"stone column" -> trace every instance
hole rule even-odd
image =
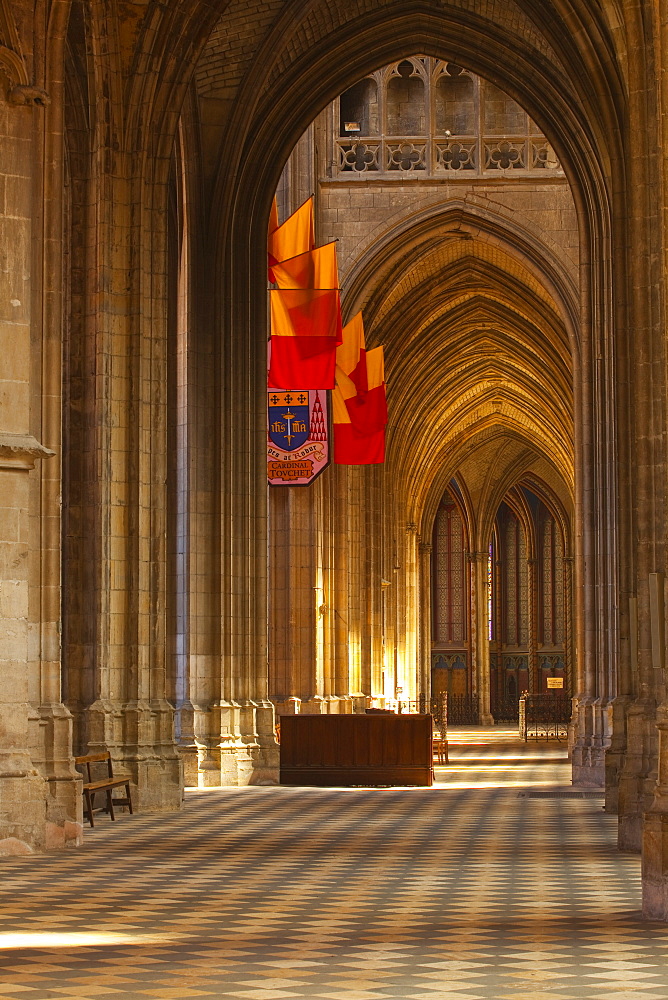
[[[659,740],[659,751],[658,756],[659,766],[653,801],[649,810],[644,815],[644,821],[642,829],[642,871],[643,893],[643,915],[648,919],[668,921],[668,722],[668,701],[659,706],[657,713],[657,725]]]
[[[145,120],[127,133],[118,125],[136,110],[122,105],[119,62],[106,56],[109,37],[108,10],[93,2],[86,23],[91,47],[98,55],[95,74],[89,78],[92,131],[71,134],[70,172],[73,217],[69,244],[73,259],[67,363],[69,388],[67,434],[65,601],[68,701],[77,712],[77,746],[83,750],[109,749],[120,768],[131,773],[137,809],[178,809],[182,801],[182,765],[174,737],[174,709],[167,699],[166,641],[167,375],[167,240],[169,156],[160,157],[151,107],[147,107]]]
[[[650,807],[644,814],[644,822],[641,830],[643,891],[643,914],[650,919],[668,921],[668,702],[665,685],[666,651],[665,643],[666,597],[664,573],[652,573],[649,580],[652,665],[655,673],[655,690],[665,695],[656,710],[656,730],[658,737],[656,780],[653,787],[653,797]],[[628,824],[629,817],[625,815]]]
[[[60,698],[60,461],[52,458],[60,449],[61,402],[62,242],[62,6],[54,5],[52,26],[56,37],[49,51],[52,61],[54,106],[44,84],[46,39],[35,29],[36,53],[28,54],[37,83],[30,83],[17,35],[13,79],[4,63],[0,77],[0,187],[7,197],[7,210],[0,220],[0,243],[5,261],[0,274],[0,635],[0,854],[21,854],[79,844],[82,837],[81,781],[72,763],[71,719]],[[46,458],[52,461],[51,470],[41,468]],[[15,31],[8,12],[7,30]]]
[[[432,543],[428,542],[419,542],[420,571],[419,599],[420,615],[418,681],[418,695],[423,694],[426,700],[427,712],[431,695],[431,655],[432,633],[432,593],[431,560]]]
[[[576,687],[576,664],[574,644],[573,596],[574,586],[573,576],[574,564],[574,557],[564,555],[563,562],[564,588],[564,649],[565,681],[566,688],[570,693],[572,703]],[[568,727],[568,747],[569,757],[572,758],[575,735],[575,725],[572,717]]]
[[[30,745],[30,729],[39,723],[39,712],[33,704],[32,688],[38,687],[39,677],[31,653],[29,592],[32,582],[30,568],[30,475],[36,461],[54,455],[29,434],[3,430],[0,434],[0,624],[3,639],[0,655],[2,682],[0,686],[0,854],[24,854],[60,845],[57,841],[80,843],[82,830],[81,813],[74,811],[70,818],[63,817],[60,827],[62,837],[56,838],[56,830],[47,831],[47,785],[42,774],[36,769]],[[21,395],[27,404],[28,368],[20,363],[28,360],[27,353],[16,347],[22,342],[27,349],[29,342],[27,326],[21,339],[19,322],[14,321],[12,330],[0,320],[0,388],[5,388],[4,405],[0,401],[0,422],[16,426],[27,421],[27,409],[20,406]],[[11,386],[13,406],[7,407],[9,382]],[[7,363],[11,359],[12,379]]]
[[[385,707],[392,707],[391,703],[396,699],[398,654],[399,610],[403,605],[402,578],[397,535],[398,529],[394,520],[390,520],[391,500],[383,507],[383,515],[387,520],[383,565],[387,568],[388,584],[383,591],[383,621],[382,625],[383,643],[382,671],[383,679],[383,696],[385,700]]]
[[[62,535],[61,510],[63,487],[62,434],[63,336],[64,290],[67,271],[64,253],[65,186],[64,167],[64,90],[63,77],[64,43],[70,4],[57,3],[53,7],[45,49],[44,86],[49,88],[42,110],[32,116],[36,134],[31,163],[34,169],[32,262],[33,358],[31,386],[31,428],[36,437],[57,455],[53,461],[39,463],[31,477],[31,568],[30,599],[33,655],[39,665],[38,719],[32,720],[31,737],[33,759],[48,782],[46,844],[49,849],[80,842],[82,826],[81,779],[72,758],[73,720],[62,699],[61,674],[61,553]]]
[[[481,725],[492,725],[494,721],[491,714],[490,701],[490,674],[489,643],[487,617],[488,601],[488,551],[470,553],[469,558],[471,565],[471,584],[472,592],[471,609],[472,613],[471,632],[472,639],[471,646],[472,665],[475,688],[474,692],[478,698]]]
[[[366,547],[369,538],[362,532],[364,475],[367,470],[349,466],[346,486],[347,500],[346,535],[337,535],[335,545],[339,559],[345,555],[346,569],[345,578],[346,594],[340,594],[336,616],[339,624],[338,636],[345,644],[346,671],[345,676],[346,684],[344,709],[352,709],[354,705],[364,705],[364,692],[362,676],[362,653],[363,633],[369,626],[365,626],[364,605],[368,598],[370,585]]]
[[[323,690],[326,699],[325,710],[330,714],[348,713],[352,710],[351,685],[355,664],[359,665],[359,634],[350,622],[351,611],[355,606],[360,587],[359,566],[359,499],[357,492],[356,470],[347,467],[332,465],[316,484],[320,497],[318,531],[319,541],[316,558],[319,562],[316,571],[322,575],[322,612],[320,616],[323,636],[322,662]]]
[[[366,590],[365,601],[367,612],[368,629],[364,629],[363,644],[363,670],[362,690],[373,699],[383,697],[382,681],[384,646],[384,609],[390,581],[383,576],[384,570],[381,521],[384,475],[384,466],[377,466],[370,470],[366,480],[364,516],[364,530],[367,542]]]
[[[322,630],[326,604],[322,582],[316,584],[316,559],[313,500],[312,488],[277,487],[270,490],[270,569],[269,692],[279,714],[293,714],[298,711],[320,712],[324,696],[317,669],[318,652],[316,645],[318,629]]]
[[[213,313],[214,288],[210,265],[210,248],[205,247],[202,230],[196,223],[202,211],[199,175],[184,169],[184,176],[178,179],[183,201],[178,265],[177,303],[174,309],[174,387],[170,417],[174,428],[175,464],[172,529],[179,556],[174,562],[177,609],[182,611],[177,653],[177,672],[183,675],[177,695],[177,738],[183,758],[187,785],[219,786],[227,774],[231,783],[237,784],[235,725],[235,709],[226,698],[223,681],[221,619],[223,613],[220,526],[223,487],[220,455],[222,429],[215,417],[219,388],[220,340]],[[189,164],[197,161],[195,133],[198,126],[192,122],[186,105],[180,138],[182,162]]]
[[[199,578],[192,563],[191,516],[200,510],[198,503],[190,504],[196,485],[191,476],[191,449],[192,399],[202,405],[206,387],[200,385],[198,393],[190,383],[192,345],[190,336],[197,302],[195,275],[199,269],[191,264],[199,248],[187,223],[194,207],[193,184],[187,184],[183,164],[190,159],[190,128],[183,121],[179,133],[175,158],[174,197],[180,211],[171,217],[168,235],[168,385],[167,389],[168,497],[167,529],[168,547],[167,580],[167,653],[168,697],[175,709],[175,738],[183,764],[185,786],[197,785],[198,755],[195,739],[195,707],[192,702],[190,663],[197,641],[190,627],[192,581]]]
[[[578,647],[582,654],[578,662],[578,681],[573,703],[572,782],[577,787],[602,787],[605,780],[605,755],[610,743],[610,683],[616,669],[617,651],[611,644],[611,637],[602,624],[615,618],[610,609],[610,585],[602,587],[599,595],[593,575],[595,563],[592,553],[579,553],[580,579],[578,598],[581,603],[576,610],[576,623],[580,638]],[[602,577],[609,578],[609,566],[600,572]],[[588,570],[584,579],[583,562]],[[588,545],[594,545],[591,538]]]
[[[419,638],[421,615],[419,610],[420,562],[418,550],[418,526],[413,522],[406,524],[404,583],[405,589],[403,631],[403,701],[416,701],[419,693],[420,666],[419,661]]]
[[[629,473],[633,489],[636,560],[639,631],[637,701],[645,701],[646,724],[643,731],[636,725],[628,730],[628,754],[648,756],[656,768],[641,768],[633,796],[633,779],[627,801],[623,802],[620,782],[620,826],[623,811],[646,809],[642,834],[643,911],[646,918],[668,920],[668,705],[665,642],[666,597],[664,579],[668,557],[666,551],[666,397],[666,316],[665,301],[666,249],[666,185],[668,166],[664,153],[667,138],[665,114],[661,114],[668,98],[668,24],[665,0],[655,7],[653,19],[656,71],[648,76],[647,87],[634,88],[640,128],[649,108],[648,149],[657,152],[648,162],[658,163],[662,178],[647,171],[648,156],[638,149],[633,151],[640,170],[630,181],[631,221],[639,236],[631,279],[634,292],[641,292],[639,305],[644,308],[641,318],[633,313],[632,359],[636,386],[632,410],[634,421],[634,463]],[[647,655],[647,621],[649,617],[651,657]],[[656,704],[656,725],[651,725],[652,701]],[[649,265],[657,258],[657,272]],[[656,197],[656,190],[664,191],[663,197]],[[648,791],[653,797],[648,809]]]
[[[643,816],[652,804],[657,773],[659,745],[656,717],[655,675],[660,669],[662,655],[657,646],[657,636],[652,636],[658,625],[656,619],[659,612],[657,586],[659,579],[663,590],[663,574],[648,574],[646,586],[639,586],[640,601],[634,597],[630,598],[628,608],[629,656],[634,668],[636,697],[629,688],[621,689],[613,707],[614,718],[618,726],[612,746],[609,763],[606,753],[606,780],[610,778],[610,790],[606,789],[606,809],[608,804],[618,812],[618,845],[622,850],[641,851],[643,847]],[[652,576],[655,593],[653,602],[650,595]]]
[[[274,708],[268,697],[267,640],[268,606],[267,538],[266,396],[267,348],[265,338],[257,335],[266,316],[266,260],[252,259],[248,226],[234,238],[235,262],[210,259],[208,265],[212,288],[220,280],[220,311],[214,315],[214,335],[220,343],[217,359],[215,408],[211,417],[219,430],[220,499],[214,539],[217,546],[221,614],[215,625],[220,638],[220,679],[218,688],[221,707],[220,745],[222,753],[221,784],[252,784],[276,782],[278,775],[278,752],[274,732]],[[252,273],[257,295],[252,304],[239,290],[239,272]],[[262,221],[266,239],[266,216]]]

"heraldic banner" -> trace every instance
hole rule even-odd
[[[326,390],[316,389],[296,391],[269,389],[268,394],[268,442],[267,453],[268,483],[273,486],[309,486],[328,465],[330,461],[328,394]]]

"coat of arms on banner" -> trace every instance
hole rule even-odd
[[[326,390],[268,390],[268,480],[270,485],[297,486],[309,485],[330,464],[328,397]]]

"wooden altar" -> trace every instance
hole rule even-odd
[[[432,716],[428,714],[362,714],[356,715],[305,715],[285,716],[281,717],[280,784],[329,786],[346,785],[407,785],[432,786]]]

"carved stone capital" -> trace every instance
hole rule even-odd
[[[23,435],[0,431],[0,469],[23,470],[32,470],[37,460],[53,457],[55,452],[41,444],[33,435]]]
[[[46,107],[52,102],[48,94],[44,89],[37,86],[19,84],[10,89],[8,96],[8,103],[17,106]]]
[[[432,550],[432,543],[428,542],[419,542],[419,551],[422,553],[430,553]]]

